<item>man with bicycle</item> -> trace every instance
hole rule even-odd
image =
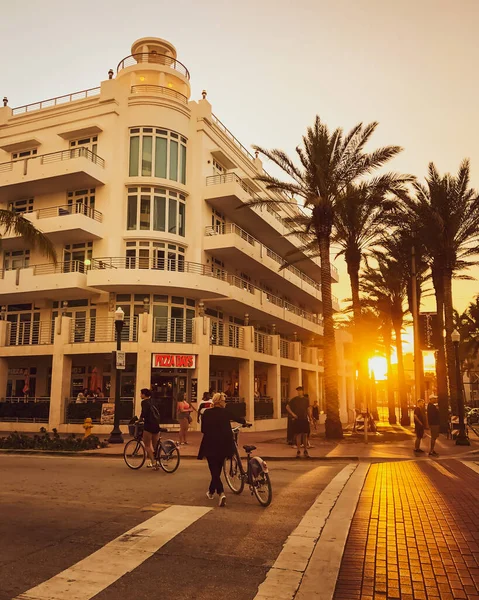
[[[304,395],[304,390],[302,386],[296,387],[297,395],[288,402],[286,409],[292,419],[292,430],[293,436],[296,440],[296,445],[297,449],[296,458],[300,458],[301,452],[301,444],[303,444],[304,452],[304,457],[309,458],[309,454],[307,449],[308,445],[308,438],[310,434],[310,429],[311,411],[309,402],[309,398]]]

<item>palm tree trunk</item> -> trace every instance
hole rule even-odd
[[[395,334],[395,340],[397,355],[398,380],[399,396],[401,412],[401,425],[410,425],[410,420],[408,408],[405,373],[404,368],[403,354],[401,334],[402,326],[402,322],[396,318],[393,322]]]
[[[358,375],[356,389],[355,407],[361,410],[365,408],[367,377],[368,379],[367,357],[364,356],[363,349],[363,335],[364,337],[362,318],[361,305],[359,291],[359,281],[360,261],[346,257],[347,259],[348,276],[349,274],[352,296],[352,302],[354,321],[354,343],[357,357],[356,364],[356,368]]]
[[[322,232],[318,226],[317,235],[319,246],[321,266],[321,286],[324,326],[324,378],[326,413],[325,434],[327,439],[341,439],[343,435],[339,412],[339,403],[337,365],[337,361],[331,287],[330,254],[330,235]]]
[[[436,359],[436,375],[437,385],[438,405],[440,416],[440,429],[442,433],[447,433],[449,415],[447,371],[445,350],[443,337],[444,323],[444,305],[443,282],[439,269],[433,266],[432,269],[433,283],[435,291],[437,328],[436,341],[437,348]]]
[[[384,323],[383,336],[387,365],[387,395],[388,403],[389,423],[392,425],[397,423],[397,419],[395,409],[395,405],[394,390],[392,378],[391,353],[391,327],[390,323]]]
[[[446,351],[447,369],[449,384],[451,410],[453,414],[457,414],[457,394],[458,392],[456,379],[455,356],[453,343],[451,337],[454,330],[453,311],[452,288],[452,273],[448,271],[444,270],[443,275],[444,303],[445,342]]]

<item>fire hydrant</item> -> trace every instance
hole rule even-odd
[[[86,418],[83,425],[84,431],[85,429],[84,439],[91,435],[92,427],[93,429],[92,419],[90,418]]]

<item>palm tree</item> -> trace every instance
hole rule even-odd
[[[364,149],[378,123],[366,125],[360,123],[345,135],[342,129],[338,128],[331,132],[326,124],[317,116],[312,127],[308,128],[300,147],[295,148],[300,162],[299,166],[281,150],[266,150],[256,145],[255,149],[279,166],[289,178],[287,182],[266,174],[256,177],[270,191],[281,194],[280,199],[251,200],[250,204],[273,204],[279,205],[290,202],[286,196],[301,198],[307,213],[294,218],[295,226],[310,238],[302,250],[310,256],[320,255],[321,264],[321,284],[324,325],[324,349],[326,417],[326,436],[332,440],[343,436],[339,413],[337,366],[331,285],[330,249],[337,203],[348,187],[369,175],[397,154],[401,149],[396,146],[390,146],[368,153]],[[376,177],[377,183],[390,181],[392,176],[387,174]]]
[[[363,327],[360,296],[359,275],[361,266],[366,252],[373,246],[384,232],[385,227],[389,225],[398,208],[397,200],[388,198],[388,194],[392,192],[398,196],[402,195],[406,192],[405,184],[413,180],[412,176],[402,176],[391,174],[388,177],[349,185],[337,199],[335,209],[335,217],[332,240],[340,249],[337,256],[344,255],[350,280],[352,296],[352,305],[354,317],[354,338],[356,351],[358,358],[358,376],[357,403],[360,407],[363,403],[364,391],[368,377],[367,362],[363,340],[367,327]]]
[[[368,265],[364,273],[364,280],[361,284],[361,288],[367,295],[368,301],[380,306],[385,313],[389,313],[391,323],[395,333],[395,341],[398,364],[398,387],[401,412],[401,424],[406,425],[410,424],[408,409],[407,395],[401,335],[405,311],[404,306],[407,297],[408,275],[407,260],[405,262],[404,241],[398,233],[393,233],[387,238],[382,238],[381,243],[383,250],[374,252],[374,257],[377,262],[377,269]]]
[[[477,358],[479,351],[479,294],[468,306],[464,312],[455,319],[461,336],[461,342],[460,346],[461,354],[461,359],[464,361],[472,361]]]
[[[466,277],[458,274],[478,262],[469,259],[473,256],[479,254],[479,197],[476,191],[469,187],[470,177],[469,160],[463,160],[456,175],[446,174],[441,176],[434,164],[430,163],[425,185],[414,183],[415,197],[405,203],[420,225],[419,231],[429,255],[436,297],[439,331],[446,330],[445,345],[445,352],[451,404],[454,413],[457,405],[457,388],[456,384],[454,351],[451,335],[454,329],[452,289],[452,280],[453,276]],[[438,350],[438,397],[439,386],[444,387],[445,373],[441,372],[444,350],[441,346]]]
[[[56,252],[52,242],[25,217],[23,215],[7,209],[0,209],[0,237],[13,233],[17,236],[22,237],[28,248],[36,248],[43,254],[44,254],[56,264],[57,260]]]

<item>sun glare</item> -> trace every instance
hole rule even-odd
[[[369,364],[369,371],[376,381],[383,381],[387,379],[387,362],[385,357],[381,356],[375,356],[370,358],[368,362]]]

